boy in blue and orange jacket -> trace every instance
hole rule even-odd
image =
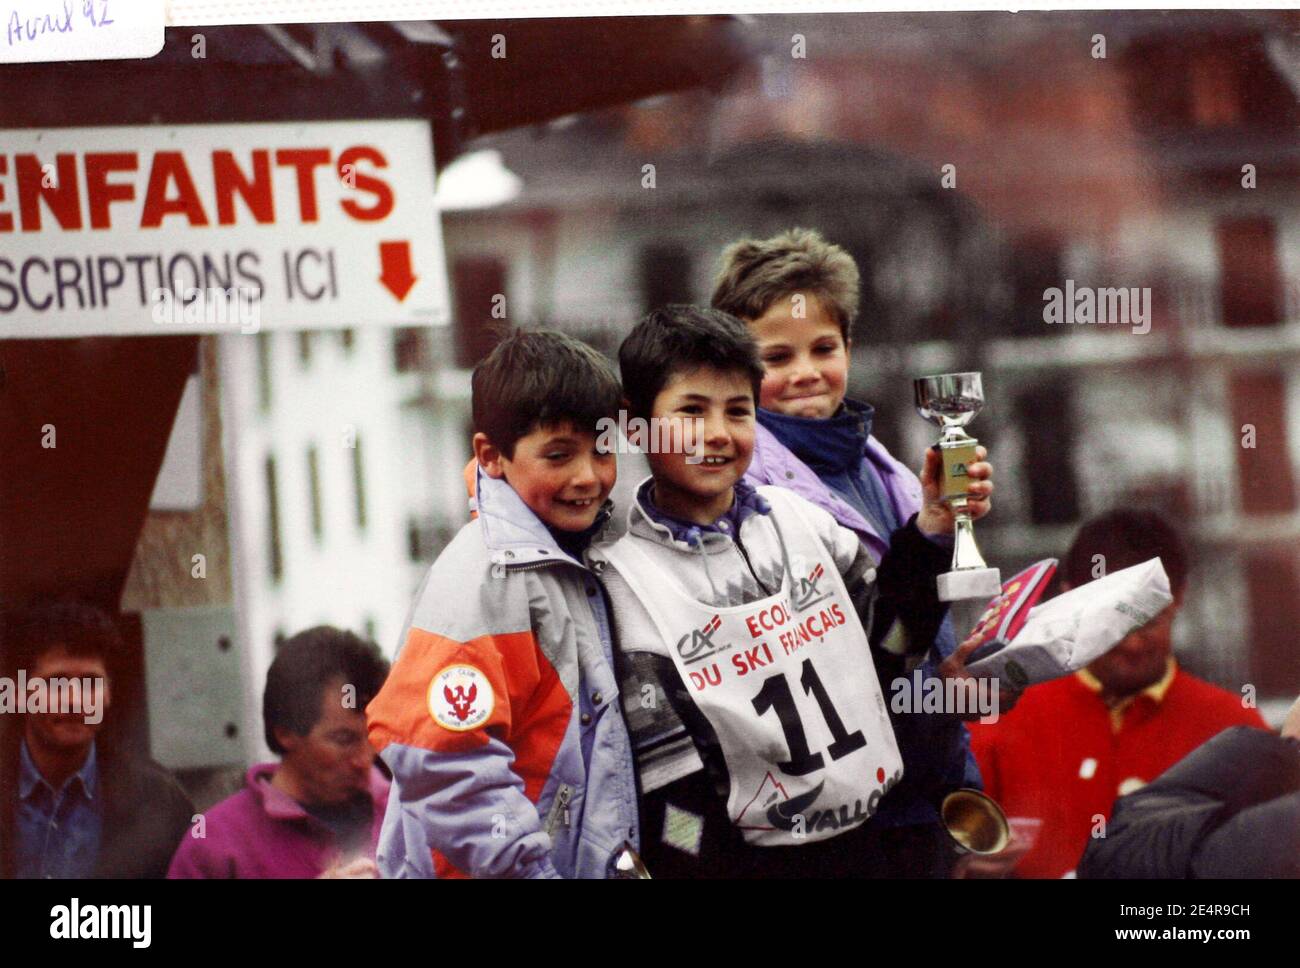
[[[636,789],[628,734],[619,706],[608,616],[602,587],[585,564],[586,547],[611,515],[607,500],[616,475],[614,454],[597,447],[597,426],[618,413],[622,392],[610,365],[592,349],[558,332],[520,332],[503,341],[475,370],[472,381],[477,518],[464,527],[432,566],[416,598],[401,650],[387,683],[367,709],[369,738],[395,777],[377,857],[385,877],[604,877],[624,844],[637,845]]]

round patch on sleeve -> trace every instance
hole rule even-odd
[[[433,677],[427,695],[427,703],[432,718],[443,728],[453,731],[467,731],[477,728],[489,718],[494,708],[494,692],[486,675],[472,665],[457,664],[446,667]]]

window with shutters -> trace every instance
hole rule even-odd
[[[1266,327],[1280,324],[1282,316],[1282,287],[1277,250],[1276,229],[1273,219],[1265,215],[1222,220],[1216,230],[1221,285],[1221,318],[1224,326],[1230,328]]]
[[[504,261],[495,257],[467,256],[455,259],[452,268],[456,365],[463,368],[471,368],[488,355],[504,335],[510,331],[512,318],[506,292],[507,265]],[[497,306],[497,315],[492,314]]]
[[[1056,383],[1040,385],[1019,394],[1016,400],[1017,421],[1025,440],[1023,474],[1029,490],[1030,519],[1033,524],[1051,525],[1072,523],[1079,517],[1078,485],[1071,455],[1075,438],[1072,388],[1067,379]]]
[[[1267,514],[1291,511],[1296,507],[1286,419],[1286,382],[1282,373],[1268,370],[1244,370],[1230,375],[1229,388],[1234,433],[1237,437],[1236,453],[1240,491],[1240,505],[1245,514]]]
[[[280,528],[280,518],[276,461],[274,455],[267,455],[264,464],[264,469],[267,505],[268,567],[272,581],[277,583],[283,578],[283,561]]]

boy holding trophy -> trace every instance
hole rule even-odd
[[[813,231],[795,229],[764,240],[741,239],[724,250],[711,305],[744,319],[757,342],[764,367],[749,482],[787,487],[830,514],[839,525],[854,532],[880,568],[876,625],[896,619],[886,635],[910,643],[899,650],[926,654],[921,673],[927,679],[953,672],[954,661],[939,667],[956,650],[956,639],[932,577],[946,570],[953,553],[954,511],[943,499],[943,461],[937,449],[928,449],[919,479],[870,434],[874,408],[846,397],[851,327],[859,306],[860,275],[851,256]],[[946,876],[951,855],[936,807],[944,794],[960,787],[979,787],[980,781],[963,724],[950,715],[905,714],[893,716],[894,731],[906,766],[904,780],[883,800],[872,824],[891,831],[886,840],[897,861],[888,873],[895,876]],[[984,447],[977,448],[977,462],[969,465],[965,513],[974,521],[988,513],[993,485]]]

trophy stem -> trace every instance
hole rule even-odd
[[[952,565],[952,570],[980,569],[988,567],[976,543],[972,520],[968,512],[963,509],[955,509],[955,530],[954,551]]]
[[[976,543],[973,524],[969,509],[970,494],[967,467],[977,459],[977,441],[956,427],[958,433],[947,436],[939,445],[944,459],[944,499],[954,514],[954,550],[951,571],[938,577],[939,600],[952,603],[971,599],[989,599],[1000,592],[1000,572],[987,565]]]

